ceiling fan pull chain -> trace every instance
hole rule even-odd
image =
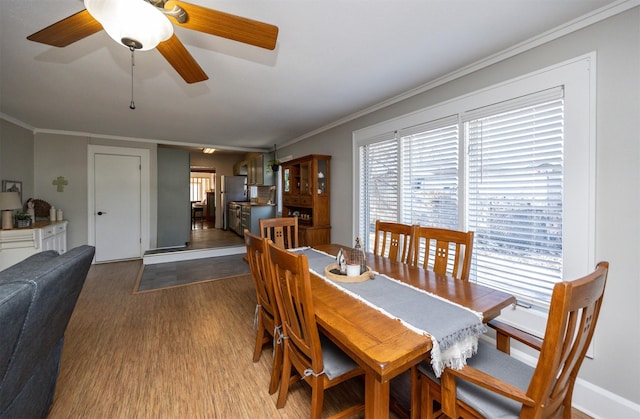
[[[135,64],[134,57],[135,48],[131,46],[130,45],[131,57],[131,96],[130,109],[135,109],[133,90],[134,77],[133,73]]]

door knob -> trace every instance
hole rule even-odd
[[[97,214],[98,215],[102,215],[107,213],[105,212],[99,211]]]

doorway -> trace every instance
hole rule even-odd
[[[192,209],[192,223],[191,227],[190,240],[187,246],[188,249],[207,249],[234,246],[240,246],[244,245],[244,240],[231,231],[226,231],[221,228],[215,228],[216,224],[216,180],[217,175],[215,169],[192,168],[190,174],[190,186],[189,190]]]
[[[143,220],[149,220],[149,150],[143,149],[88,145],[88,243],[96,247],[95,262],[104,262],[140,258],[148,248],[149,239],[149,224]]]
[[[198,229],[209,229],[215,227],[215,197],[216,173],[215,169],[200,169],[196,171],[192,169],[190,173],[189,195],[191,204],[191,227],[192,231]]]

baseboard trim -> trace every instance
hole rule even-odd
[[[640,405],[632,402],[620,396],[595,385],[585,380],[578,378],[576,381],[572,403],[575,408],[595,418],[605,418],[636,419],[640,418]]]
[[[596,419],[603,418],[640,419],[640,405],[611,392],[583,379],[578,378],[575,383],[572,401],[572,406],[584,413]],[[537,359],[531,355],[512,347],[510,355],[533,367],[536,365]],[[482,338],[494,345],[496,341],[486,336]]]

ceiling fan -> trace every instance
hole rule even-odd
[[[104,29],[117,42],[131,49],[147,50],[155,47],[173,67],[187,83],[195,83],[209,79],[206,74],[174,33],[170,20],[178,26],[271,50],[275,49],[278,33],[278,27],[273,25],[176,0],[84,0],[86,9],[59,21],[27,37],[28,40],[58,47],[64,47]],[[146,28],[137,12],[148,14],[155,29]],[[127,21],[133,26],[125,27]],[[141,39],[151,35],[150,39]]]

